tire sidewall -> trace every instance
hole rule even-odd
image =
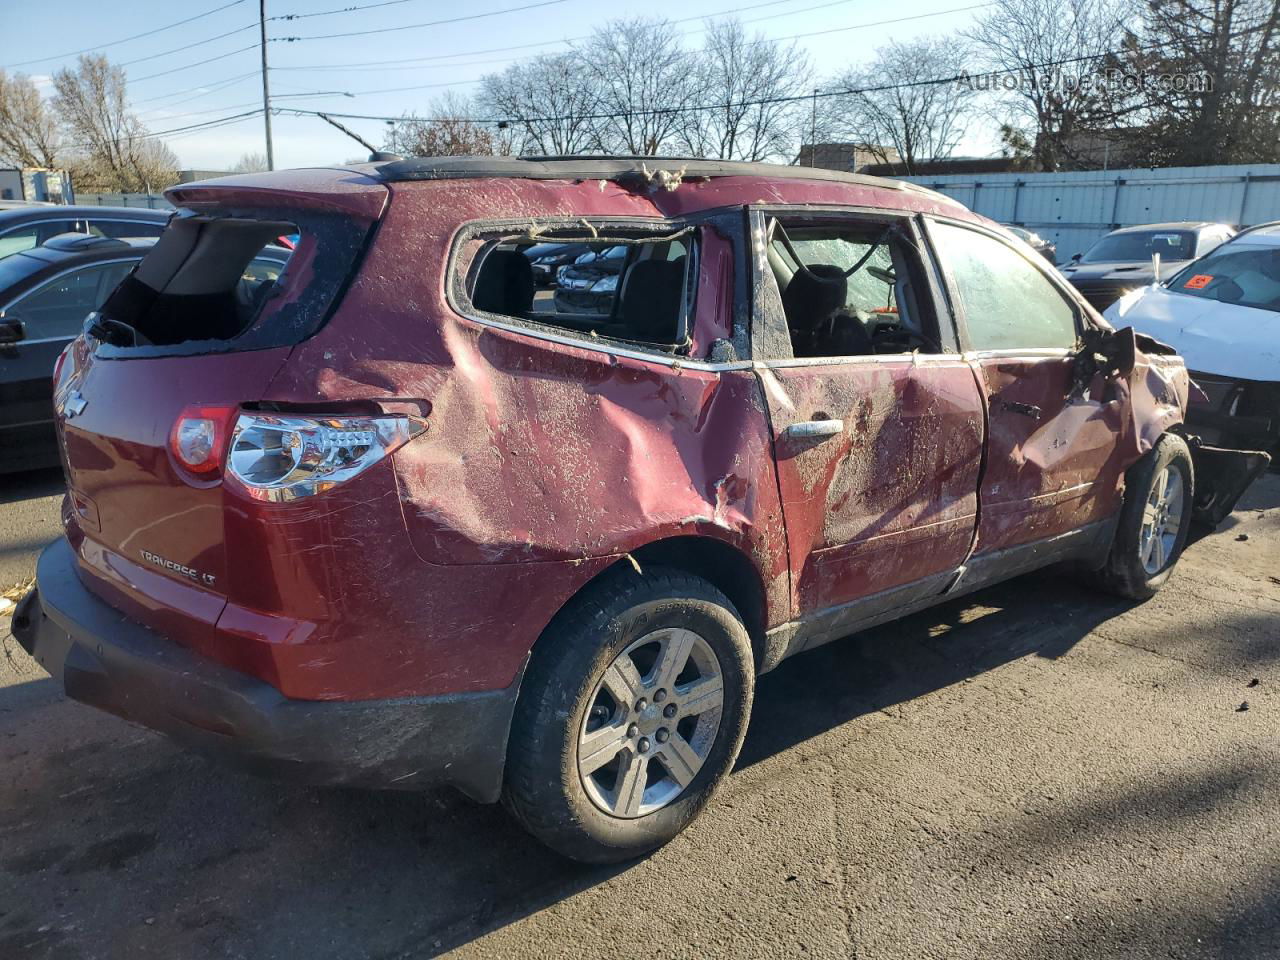
[[[1148,596],[1154,594],[1169,579],[1177,565],[1187,541],[1191,527],[1194,485],[1194,470],[1187,443],[1176,435],[1166,434],[1138,466],[1143,469],[1131,477],[1116,543],[1120,555],[1112,555],[1119,572],[1131,585],[1135,593]],[[1183,483],[1182,521],[1168,561],[1155,575],[1147,572],[1141,558],[1141,537],[1145,508],[1158,477],[1170,466],[1180,471]]]
[[[686,577],[677,577],[684,587],[677,593],[666,592],[671,578],[633,579],[624,602],[600,607],[585,625],[597,638],[594,643],[578,643],[565,646],[554,669],[560,681],[550,686],[535,712],[524,720],[535,724],[530,741],[539,755],[522,759],[537,770],[533,782],[545,784],[549,795],[539,799],[557,812],[553,845],[579,859],[618,859],[637,855],[667,842],[696,817],[734,764],[745,733],[752,700],[754,675],[749,637],[734,607],[707,583]],[[723,679],[724,699],[715,742],[699,772],[681,795],[662,809],[635,819],[615,818],[599,808],[587,793],[577,769],[577,747],[584,721],[604,672],[622,652],[642,636],[667,627],[684,627],[702,636],[717,657]]]

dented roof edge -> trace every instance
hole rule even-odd
[[[659,172],[678,173],[677,181],[732,177],[759,177],[788,180],[820,180],[920,194],[959,204],[951,198],[922,186],[904,181],[827,169],[757,162],[728,161],[673,157],[633,156],[533,156],[527,157],[462,156],[452,157],[409,158],[372,165],[376,176],[386,182],[457,179],[502,178],[637,181],[659,185]]]

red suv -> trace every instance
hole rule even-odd
[[[1197,517],[1220,520],[1267,457],[1201,447],[1181,430],[1190,385],[1180,357],[1130,330],[1113,332],[1039,256],[948,198],[912,185],[821,170],[732,163],[576,158],[439,158],[245,176],[175,187],[167,195],[181,213],[59,360],[54,385],[66,477],[65,538],[47,548],[13,625],[20,642],[77,699],[261,769],[321,782],[404,788],[445,781],[481,802],[501,799],[532,832],[568,856],[599,861],[627,858],[666,842],[697,814],[733,765],[745,732],[756,678],[792,654],[1045,564],[1069,560],[1126,597],[1149,597],[1167,580]],[[622,269],[592,286],[594,311],[558,312],[554,292],[537,288],[526,250],[552,241],[626,250]],[[280,278],[246,299],[240,280],[262,246],[296,233],[298,241]]]

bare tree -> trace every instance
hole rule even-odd
[[[996,0],[995,8],[964,33],[974,42],[976,55],[988,70],[999,72],[1000,82],[992,85],[1010,110],[1009,125],[1026,130],[1033,142],[1033,155],[1042,170],[1056,170],[1062,162],[1076,159],[1074,144],[1079,134],[1115,122],[1109,99],[1092,79],[1111,62],[1134,12],[1132,0]],[[988,89],[977,77],[969,83],[974,90]]]
[[[0,69],[0,160],[22,167],[54,168],[60,139],[57,120],[43,99],[31,78],[21,73],[10,76]]]
[[[1137,107],[1135,130],[1142,162],[1157,165],[1263,162],[1280,161],[1280,0],[1209,0],[1198,4],[1187,0],[1164,0],[1145,4],[1140,35],[1132,39],[1124,65],[1129,76],[1167,82],[1135,84],[1128,102]]]
[[[601,109],[594,73],[588,70],[577,52],[545,55],[512,65],[500,73],[485,75],[477,101],[479,109],[504,126],[512,150],[545,154],[574,154],[600,149],[594,117]]]
[[[499,155],[510,152],[510,138],[501,136],[496,124],[476,122],[480,109],[475,103],[451,90],[430,106],[425,117],[410,114],[393,124],[387,133],[385,144],[387,150],[407,156]]]
[[[177,159],[164,144],[148,138],[145,126],[128,108],[125,72],[102,56],[81,55],[76,70],[62,69],[53,77],[57,95],[52,102],[70,138],[76,141],[66,162],[81,189],[130,192],[155,192],[175,180]]]
[[[684,119],[684,110],[696,101],[695,62],[685,49],[673,24],[664,20],[637,19],[611,22],[595,31],[580,54],[600,100],[599,115],[595,122],[596,138],[604,149],[634,155],[657,155],[673,140]]]
[[[839,88],[854,91],[831,99],[829,109],[835,111],[835,125],[853,142],[883,162],[901,162],[911,175],[920,162],[950,157],[963,137],[973,105],[973,95],[952,80],[963,71],[967,54],[963,44],[951,38],[924,38],[909,42],[893,42],[879,49],[870,66],[846,73],[833,83]]]
[[[695,100],[711,108],[682,113],[678,141],[682,149],[694,155],[730,160],[760,161],[792,156],[799,126],[807,123],[791,98],[804,93],[811,84],[811,70],[808,57],[795,43],[784,45],[768,40],[763,34],[748,36],[740,20],[726,19],[710,23],[693,72]]]
[[[242,154],[231,168],[232,172],[247,173],[266,172],[268,168],[268,162],[264,153],[256,152]]]

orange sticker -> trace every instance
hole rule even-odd
[[[1185,283],[1184,287],[1190,289],[1203,289],[1214,279],[1212,275],[1204,275],[1203,274],[1193,276]]]

